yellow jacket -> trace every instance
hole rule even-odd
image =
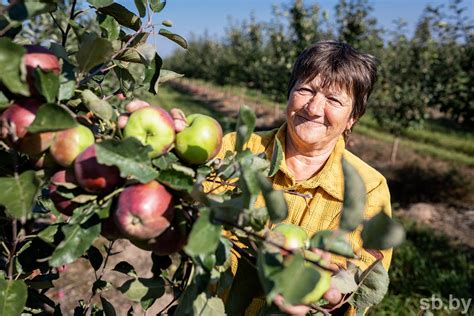
[[[379,172],[345,149],[345,143],[342,136],[338,141],[333,151],[323,168],[315,175],[306,181],[298,183],[290,173],[283,158],[279,170],[272,179],[273,189],[291,191],[313,197],[308,199],[300,195],[285,193],[285,198],[288,205],[288,216],[283,222],[299,225],[311,236],[318,231],[328,229],[336,229],[339,223],[343,202],[344,186],[341,159],[343,155],[348,162],[356,168],[365,183],[367,193],[366,206],[364,218],[369,219],[383,209],[391,217],[390,196],[386,180]],[[274,145],[274,139],[277,137],[285,150],[286,123],[278,129],[254,133],[246,145],[254,154],[265,152],[268,159],[271,159]],[[364,271],[376,259],[371,254],[362,248],[362,241],[360,235],[360,229],[349,234],[349,239],[354,251],[360,259],[351,261]],[[235,132],[225,135],[219,156],[223,157],[227,151],[234,151],[236,136]],[[266,302],[262,299],[254,299],[245,314],[250,315],[256,315],[258,311]],[[330,261],[345,269],[348,259],[340,256],[333,255]],[[383,265],[388,270],[392,255],[392,249],[382,251],[384,256]],[[255,207],[264,206],[264,201],[261,196],[257,199]],[[232,259],[232,271],[235,275],[238,260]],[[233,256],[239,257],[238,253],[233,253]],[[351,315],[354,311],[345,314]]]

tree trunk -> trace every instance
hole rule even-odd
[[[391,157],[390,161],[392,165],[393,164],[396,162],[396,158],[398,150],[400,139],[400,137],[399,136],[395,136],[392,147]]]

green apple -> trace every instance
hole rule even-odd
[[[288,249],[293,250],[307,247],[309,242],[307,233],[299,226],[292,224],[288,224],[282,223],[284,224],[279,224],[273,228],[273,231],[279,232],[279,233],[283,234],[285,238],[285,242],[282,246]]]
[[[152,146],[152,151],[148,153],[150,158],[154,158],[167,152],[171,147],[174,142],[175,136],[174,123],[170,114],[162,108],[155,106],[149,106],[138,109],[131,114],[125,126],[123,133],[125,137],[135,137],[145,145]]]
[[[202,164],[210,160],[216,156],[221,148],[223,132],[221,126],[214,118],[200,114],[193,114],[187,117],[188,126],[176,135],[175,148],[176,152],[181,159],[190,164],[197,165]]]
[[[63,167],[67,167],[71,166],[78,155],[88,147],[93,144],[95,141],[94,135],[90,129],[82,125],[76,127],[57,132],[50,147],[50,152],[55,161]]]
[[[329,289],[330,288],[331,278],[331,273],[328,271],[315,267],[316,270],[320,273],[320,277],[312,291],[303,297],[302,302],[304,304],[310,304],[317,303]],[[310,264],[312,263],[307,263]]]

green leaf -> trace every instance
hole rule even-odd
[[[136,7],[139,13],[140,17],[142,17],[143,18],[146,14],[146,7],[147,1],[143,0],[134,0],[135,4]]]
[[[165,285],[163,279],[159,278],[148,279],[144,278],[137,278],[125,281],[118,289],[121,292],[127,296],[130,300],[141,303],[142,307],[146,310],[154,303],[156,299],[164,295]]]
[[[61,81],[61,83],[59,89],[58,100],[61,101],[67,100],[71,99],[74,95],[75,88],[76,86],[75,81],[71,80],[64,80],[66,81]]]
[[[208,297],[206,293],[202,293],[197,296],[193,303],[193,309],[194,315],[213,316],[220,316],[226,314],[223,301],[218,297]]]
[[[355,281],[355,274],[357,271],[357,267],[354,268],[356,269],[349,269],[348,267],[348,270],[340,269],[332,278],[331,284],[343,294],[351,293],[357,290],[358,286],[356,282]]]
[[[29,0],[21,1],[15,2],[8,12],[9,16],[12,20],[21,21],[25,20],[44,13],[56,11],[57,7],[57,3],[54,1],[45,1]]]
[[[159,84],[160,70],[162,66],[163,62],[160,56],[156,53],[155,52],[155,56],[152,63],[151,63],[149,67],[146,68],[145,73],[145,78],[143,83],[149,85],[148,91],[156,95],[158,91]]]
[[[30,133],[35,133],[51,131],[57,131],[77,127],[78,124],[68,111],[61,107],[53,103],[48,103],[41,106],[38,110],[35,118],[33,122],[27,129]]]
[[[162,25],[168,27],[172,27],[173,25],[172,21],[170,20],[163,20],[162,23]]]
[[[20,68],[22,64],[22,59],[26,51],[23,47],[14,43],[8,38],[0,38],[0,64],[1,74],[0,79],[3,84],[7,87],[9,91],[26,96],[30,96],[28,85],[21,80],[20,72]]]
[[[342,163],[344,178],[344,199],[342,212],[339,226],[341,230],[351,231],[355,230],[362,222],[366,199],[366,191],[365,184],[355,168],[351,165],[343,158]]]
[[[278,171],[280,167],[282,159],[283,159],[283,151],[281,143],[278,138],[275,138],[275,141],[272,155],[271,166],[268,175],[268,177],[273,177]]]
[[[93,284],[92,287],[92,291],[93,295],[95,295],[104,291],[110,288],[111,286],[111,284],[110,283],[106,281],[101,279],[97,279]]]
[[[125,178],[132,176],[142,183],[146,183],[154,179],[158,176],[158,172],[151,166],[151,162],[148,154],[151,150],[150,146],[145,146],[137,139],[133,137],[130,137],[120,141],[116,140],[107,140],[100,143],[96,144],[96,151],[98,162],[109,166],[113,165],[118,167],[120,171],[121,177]]]
[[[193,188],[194,181],[193,177],[187,174],[182,171],[171,169],[167,169],[169,170],[164,170],[160,171],[158,177],[158,181],[175,190],[179,190],[184,191],[191,192]]]
[[[161,170],[172,169],[174,163],[178,162],[179,158],[174,154],[171,151],[152,160],[153,165],[157,167],[157,168]]]
[[[245,143],[247,143],[250,137],[253,132],[255,127],[256,121],[255,113],[247,106],[243,105],[240,109],[236,129],[237,136],[235,148],[236,152],[241,152]]]
[[[96,247],[92,246],[87,250],[87,257],[89,260],[94,270],[97,271],[101,266],[103,261],[103,257],[101,253]]]
[[[0,91],[0,110],[4,109],[5,108],[9,107],[10,103],[10,102],[4,94],[4,93]]]
[[[183,77],[185,75],[181,74],[180,74],[170,70],[161,69],[160,71],[159,78],[159,82],[160,84],[168,81]]]
[[[379,250],[387,249],[398,246],[403,243],[405,236],[405,232],[402,225],[392,220],[384,211],[381,211],[367,222],[364,225],[361,235],[363,242],[363,247],[369,249],[381,249]]]
[[[296,304],[301,302],[303,298],[313,290],[321,277],[320,272],[312,265],[308,265],[304,264],[304,258],[301,254],[297,254],[292,257],[289,262],[285,262],[285,268],[274,277],[276,287],[278,292],[282,294],[288,304]]]
[[[114,1],[112,0],[87,0],[88,4],[89,3],[96,8],[100,8],[103,7],[108,6],[114,3]]]
[[[284,220],[288,215],[288,209],[287,204],[282,191],[278,190],[273,190],[272,186],[270,182],[266,177],[259,173],[258,178],[259,186],[260,186],[271,221],[276,224]]]
[[[97,17],[99,22],[100,27],[105,34],[108,40],[113,41],[118,39],[120,34],[120,24],[112,16],[98,13]]]
[[[166,0],[162,1],[163,0],[150,0],[150,4],[149,2],[150,7],[153,12],[157,13],[161,11],[162,11],[166,4]]]
[[[102,296],[100,296],[100,300],[101,300],[102,307],[104,311],[105,316],[116,316],[116,312],[112,304],[106,299]]]
[[[110,5],[97,9],[102,13],[109,15],[115,18],[120,25],[127,27],[135,31],[139,30],[141,26],[141,19],[123,6],[117,3],[114,3]]]
[[[310,247],[314,248],[318,248],[338,255],[344,256],[348,258],[354,258],[355,256],[352,248],[348,240],[345,235],[337,231],[326,230],[322,230],[315,233],[311,238],[310,243]]]
[[[19,280],[0,280],[0,315],[19,315],[22,313],[25,306],[28,294],[26,285],[23,281]]]
[[[104,120],[110,120],[113,115],[113,110],[111,105],[107,101],[103,100],[96,95],[90,90],[87,89],[82,92],[82,99],[86,107],[92,112]]]
[[[54,224],[49,226],[48,226],[40,232],[39,232],[37,236],[42,240],[47,243],[52,244],[54,243],[54,238],[56,234],[61,226],[61,224]]]
[[[115,59],[128,62],[139,63],[143,64],[147,66],[151,64],[155,56],[156,52],[155,46],[149,43],[145,43],[137,47],[132,47],[127,49],[122,53],[115,58]]]
[[[52,103],[56,100],[59,92],[59,78],[56,74],[51,71],[49,72],[45,72],[39,68],[34,69],[35,86],[41,95],[44,96],[47,102]]]
[[[20,219],[29,215],[32,210],[35,198],[40,186],[40,182],[36,176],[35,172],[32,169],[24,172],[18,177],[4,177],[0,178],[0,204],[5,206],[9,215],[15,218]]]
[[[96,215],[89,218],[85,223],[81,224],[77,223],[65,225],[62,228],[65,238],[58,246],[53,253],[48,263],[53,267],[57,267],[72,262],[83,255],[100,233],[101,229],[101,224],[98,217]]]
[[[349,303],[357,308],[357,309],[362,310],[373,305],[379,304],[387,292],[389,284],[389,277],[387,272],[383,266],[381,260],[377,260],[361,274],[360,278],[359,288],[354,292],[349,301]]]
[[[259,184],[258,174],[249,166],[242,165],[241,170],[241,176],[238,182],[238,187],[242,190],[244,207],[248,209],[252,208],[257,198],[261,191],[261,188]]]
[[[28,280],[25,281],[28,286],[32,288],[40,290],[41,289],[47,289],[52,288],[55,286],[53,282],[55,280],[59,279],[59,273],[52,273],[50,274],[41,274],[36,276],[32,279]]]
[[[135,269],[132,265],[127,262],[123,261],[121,261],[114,267],[113,271],[121,272],[122,273],[131,276],[137,276]]]
[[[179,45],[185,49],[189,48],[188,47],[188,45],[185,39],[181,36],[171,32],[165,29],[160,29],[159,32],[159,34],[171,40]]]
[[[79,70],[84,73],[89,72],[92,68],[96,66],[104,63],[110,59],[113,54],[113,47],[111,42],[106,39],[102,38],[96,38],[92,39],[86,40],[82,42],[76,55],[77,61],[79,66]]]
[[[191,232],[188,238],[188,242],[184,249],[187,254],[192,257],[196,257],[200,255],[205,255],[213,253],[218,248],[221,231],[221,226],[211,223],[210,214],[210,210],[206,208],[200,208],[200,215],[198,219],[194,224],[192,228]]]

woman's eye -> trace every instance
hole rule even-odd
[[[298,91],[303,94],[307,95],[309,94],[313,94],[313,91],[311,89],[305,88],[299,88]]]
[[[342,104],[338,99],[329,97],[328,99],[332,104],[336,104],[340,105],[338,104],[342,105]]]

